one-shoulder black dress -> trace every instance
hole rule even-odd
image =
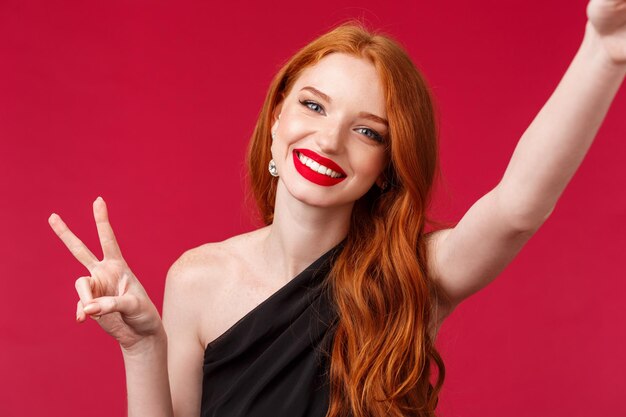
[[[337,316],[328,285],[324,285],[334,260],[345,244],[343,240],[320,257],[294,278],[247,314],[218,338],[208,344],[204,354],[201,417],[325,417],[329,406],[329,355],[337,320]]]

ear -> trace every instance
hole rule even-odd
[[[278,121],[279,121],[282,108],[284,100],[284,97],[278,104],[275,108],[272,115],[272,130],[274,130],[277,126]]]
[[[382,192],[386,191],[389,187],[390,186],[388,178],[388,173],[387,168],[380,173],[380,174],[376,180],[375,183]]]
[[[382,188],[383,184],[387,182],[386,186],[390,185],[388,183],[388,175],[387,177],[390,162],[388,157],[387,156],[385,167],[379,175],[375,182],[376,185],[380,188]]]

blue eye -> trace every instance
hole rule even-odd
[[[313,101],[308,100],[304,100],[299,102],[301,103],[301,104],[314,111],[318,113],[320,113],[321,112],[315,109],[318,108],[323,112],[323,108],[317,103]]]
[[[382,136],[377,132],[371,129],[367,128],[359,128],[356,130],[361,130],[365,131],[365,136],[374,140],[381,143],[385,141],[384,140]]]

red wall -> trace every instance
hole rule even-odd
[[[436,217],[457,221],[470,206],[500,180],[517,141],[555,87],[581,42],[585,20],[585,0],[453,2],[449,1],[356,2],[341,0],[256,2],[72,1],[58,2],[9,0],[0,2],[0,273],[0,416],[119,416],[125,413],[124,371],[119,347],[92,321],[76,325],[74,279],[87,274],[48,227],[47,216],[56,211],[96,254],[100,252],[90,204],[99,194],[105,198],[124,256],[160,309],[166,270],[184,250],[251,229],[253,221],[242,206],[243,153],[271,77],[285,59],[318,34],[347,17],[361,16],[400,39],[432,84],[441,112],[441,155],[447,187],[437,197]],[[552,215],[515,260],[494,283],[460,305],[444,325],[438,342],[448,369],[439,409],[442,417],[626,415],[626,405],[620,398],[626,386],[624,249],[626,245],[626,205],[623,162],[626,149],[626,93],[621,91],[590,151]]]

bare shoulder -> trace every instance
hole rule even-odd
[[[254,231],[235,236],[223,241],[204,244],[186,251],[175,261],[168,271],[166,285],[166,296],[170,305],[186,305],[186,309],[193,311],[195,329],[199,343],[203,348],[218,335],[228,328],[241,315],[240,308],[246,308],[243,277],[250,277],[250,272],[253,268],[253,255],[264,229],[259,229]]]
[[[230,238],[224,241],[207,243],[187,250],[172,264],[167,274],[166,286],[174,286],[184,291],[175,291],[171,295],[195,295],[199,302],[205,304],[210,302],[212,298],[222,290],[229,277],[232,277],[244,256],[241,255],[246,251],[241,247],[254,236],[255,231]],[[179,301],[189,302],[194,300],[187,299]]]
[[[215,242],[213,243],[207,243],[197,247],[187,250],[173,263],[168,272],[168,280],[185,281],[185,284],[206,282],[210,277],[215,275],[215,272],[219,272],[219,268],[224,266],[224,262],[229,259],[227,247],[225,247],[224,242]]]
[[[212,288],[219,284],[219,279],[229,259],[227,252],[221,242],[216,242],[202,245],[185,251],[169,268],[166,279],[164,303],[175,306],[187,305],[189,308],[196,307],[213,294]]]
[[[220,278],[223,274],[244,258],[248,248],[257,238],[261,229],[232,237],[223,241],[207,243],[201,245],[187,250],[173,263],[168,272],[168,278],[178,281],[186,281],[187,285],[191,284],[202,285],[219,284],[215,280]]]
[[[167,273],[163,306],[163,323],[169,336],[181,331],[184,326],[188,340],[193,340],[198,349],[203,349],[200,334],[201,323],[199,317],[205,309],[204,305],[210,304],[210,299],[217,291],[215,287],[220,284],[219,278],[228,258],[221,242],[202,245],[185,251],[170,267]]]

